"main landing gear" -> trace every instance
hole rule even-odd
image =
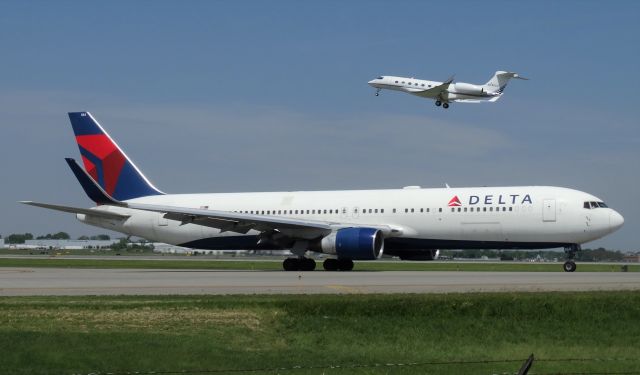
[[[312,271],[316,269],[316,264],[313,259],[301,257],[302,258],[288,258],[283,261],[283,267],[285,271]]]
[[[296,258],[288,258],[283,261],[283,269],[286,271],[314,271],[316,268],[316,263],[313,259],[302,257]],[[338,259],[328,258],[323,263],[323,268],[327,271],[352,271],[355,263],[350,259]]]
[[[575,256],[576,252],[581,250],[580,245],[575,244],[564,248],[565,253],[567,256],[567,260],[563,265],[563,270],[566,272],[573,272],[575,271],[577,267],[574,261],[573,260]]]
[[[323,268],[327,271],[351,271],[355,265],[351,259],[338,259],[328,258],[323,263]]]
[[[443,101],[437,100],[435,103],[436,106],[441,106],[446,109],[449,108],[449,104],[447,102],[443,103],[441,102]]]

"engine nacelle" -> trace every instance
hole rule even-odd
[[[471,84],[465,83],[455,83],[454,86],[455,90],[457,93],[470,94],[481,94],[485,93],[485,91],[483,87]]]
[[[372,260],[377,259],[382,256],[383,252],[384,242],[383,234],[380,230],[372,228],[361,228],[356,227],[352,228],[346,228],[340,229],[330,234],[323,238],[319,242],[317,251],[338,256],[338,258],[345,258],[355,260]]]

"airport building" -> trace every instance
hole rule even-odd
[[[5,248],[6,248],[5,241],[3,238],[0,238],[0,249]]]
[[[17,245],[18,248],[43,249],[58,249],[69,250],[92,249],[106,249],[111,248],[111,246],[119,242],[119,239],[109,240],[67,240],[45,239],[36,239],[34,240],[26,240],[24,245]]]

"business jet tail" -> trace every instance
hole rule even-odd
[[[484,86],[487,87],[487,92],[491,92],[499,94],[502,94],[507,85],[509,80],[513,78],[517,79],[528,80],[528,78],[521,77],[519,74],[511,72],[501,71],[497,71],[494,75]],[[489,101],[495,101],[499,99],[499,97],[495,97],[497,99]]]
[[[91,195],[87,190],[87,185],[83,183],[83,187],[92,200],[102,204],[106,198],[99,191],[116,200],[121,201],[146,196],[164,194],[153,185],[142,173],[92,116],[89,112],[70,112],[69,117],[82,158],[84,170],[89,177],[99,185],[99,189],[91,189]],[[84,179],[78,165],[68,159],[67,161],[81,183]]]

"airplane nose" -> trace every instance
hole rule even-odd
[[[374,86],[375,82],[375,80],[372,80],[367,83],[371,86]]]
[[[624,223],[624,219],[622,215],[615,211],[614,211],[610,213],[609,220],[610,224],[609,224],[611,232],[615,231],[622,227]]]

